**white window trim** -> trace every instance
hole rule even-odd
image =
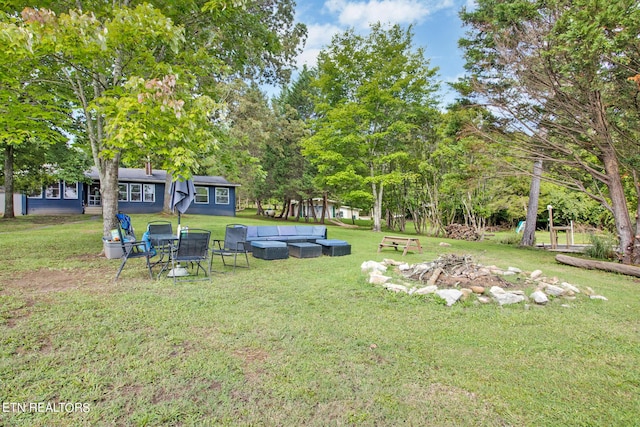
[[[210,192],[209,187],[203,186],[197,186],[195,187],[196,191],[196,196],[194,199],[194,203],[197,204],[206,204],[208,205],[210,201]],[[206,191],[206,201],[198,201],[198,189],[205,189]],[[204,194],[199,195],[204,197]]]
[[[140,183],[130,183],[128,184],[129,190],[128,192],[129,196],[129,201],[133,203],[141,203],[143,200],[143,191],[142,184]],[[137,200],[132,200],[132,191],[131,187],[136,185],[139,186],[139,194],[140,198]]]
[[[63,182],[63,195],[64,199],[71,200],[77,200],[79,197],[79,188],[78,183],[68,184],[67,182]],[[75,189],[75,196],[73,197],[67,197],[67,188],[71,188],[74,187]]]
[[[45,189],[45,198],[51,200],[57,200],[61,199],[61,186],[60,182],[57,183],[58,191],[58,196],[56,197],[51,197],[47,195],[47,190],[50,188],[55,186],[57,184],[52,184],[47,186]]]
[[[143,184],[142,189],[142,202],[149,203],[155,203],[155,184]],[[151,200],[147,200],[146,197],[148,194],[152,195],[151,196]],[[149,192],[151,193],[147,193],[145,190],[149,188],[153,191]]]
[[[218,205],[229,205],[230,203],[230,193],[229,188],[225,187],[216,187],[215,190],[215,204]],[[218,190],[222,190],[226,191],[226,195],[220,195],[220,197],[225,197],[227,202],[223,203],[219,202],[219,199]]]
[[[38,194],[31,195],[27,195],[28,198],[38,199],[42,199],[44,196],[44,192],[42,188],[41,186],[40,191]]]
[[[129,202],[129,188],[128,184],[124,183],[118,183],[118,201],[121,202]],[[123,193],[125,197],[124,199],[121,199],[120,196],[121,195],[120,186],[124,186],[125,188],[124,193]]]

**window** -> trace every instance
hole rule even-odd
[[[216,188],[215,191],[215,203],[218,204],[229,204],[229,189],[227,188]]]
[[[128,201],[128,188],[127,184],[119,184],[118,187],[118,201]]]
[[[142,200],[142,184],[136,184],[133,183],[129,184],[129,197],[131,202],[141,202]]]
[[[78,199],[78,183],[69,183],[65,182],[64,185],[64,199]]]
[[[61,194],[60,193],[60,183],[58,182],[59,183],[52,184],[48,186],[47,187],[45,191],[45,197],[48,199],[60,199]]]
[[[99,184],[95,183],[92,183],[89,187],[88,201],[88,205],[91,206],[101,206],[101,199],[100,188]]]
[[[195,203],[198,204],[209,204],[209,192],[207,187],[195,187],[196,191],[195,198]]]
[[[143,184],[143,201],[152,203],[155,202],[155,185],[153,184]]]
[[[29,198],[42,198],[43,195],[42,188],[38,188],[40,189],[36,189],[30,192],[28,195]]]

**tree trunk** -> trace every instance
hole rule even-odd
[[[327,210],[328,202],[328,196],[326,190],[324,193],[323,191],[322,211],[320,221],[321,224],[325,224],[325,218]]]
[[[640,267],[620,264],[612,262],[607,262],[571,257],[566,255],[558,254],[556,257],[556,261],[560,262],[560,263],[586,269],[595,269],[639,277],[640,277]]]
[[[287,197],[284,198],[284,203],[283,210],[280,216],[280,217],[286,219],[284,220],[288,220],[290,206],[291,204],[291,199]]]
[[[316,223],[319,222],[318,221],[315,210],[313,204],[313,198],[310,197],[307,202],[306,217],[308,223],[309,213],[310,212],[315,224]]]
[[[542,160],[538,159],[534,161],[532,181],[531,180],[528,205],[527,209],[525,225],[521,242],[521,246],[533,246],[535,243],[535,235],[537,215],[539,200],[540,187],[541,183],[542,167],[543,165]]]
[[[10,144],[6,143],[5,149],[4,174],[5,199],[4,214],[4,218],[15,218],[13,198],[14,188],[14,146]]]
[[[296,216],[296,221],[299,222],[300,222],[302,209],[303,200],[302,196],[299,195],[297,201],[297,211],[295,212]]]
[[[372,191],[374,200],[373,213],[373,232],[381,232],[381,222],[382,214],[381,216],[383,189],[383,185],[381,182],[379,190],[378,188],[375,182],[372,185]]]
[[[103,220],[103,232],[104,236],[110,236],[110,230],[118,228],[118,222],[115,216],[118,212],[118,171],[119,163],[117,159],[108,159],[101,162],[101,168],[99,168],[100,184],[100,189],[102,202]]]
[[[164,201],[163,206],[163,212],[168,213],[166,214],[171,213],[171,205],[170,207],[171,201],[171,190],[172,176],[168,173],[167,173],[165,181]]]
[[[608,179],[607,183],[611,202],[611,210],[613,214],[616,228],[620,243],[620,250],[622,254],[622,263],[627,264],[638,263],[638,256],[635,252],[634,247],[634,233],[629,212],[622,182],[620,176],[619,167],[615,151],[611,150],[605,151],[603,161]]]

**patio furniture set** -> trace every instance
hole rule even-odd
[[[114,280],[118,279],[128,260],[134,258],[145,258],[150,277],[153,278],[153,268],[160,267],[158,278],[165,273],[175,281],[211,280],[213,256],[219,255],[224,266],[241,267],[249,268],[248,254],[252,253],[253,257],[264,260],[286,259],[290,256],[301,258],[310,258],[322,256],[343,256],[351,253],[351,245],[342,240],[328,239],[326,226],[248,226],[240,224],[230,224],[226,226],[224,239],[211,239],[211,231],[184,227],[174,234],[172,223],[168,221],[154,221],[147,224],[147,229],[140,240],[136,239],[129,215],[117,214],[119,228],[113,232],[113,243],[119,243],[121,251],[120,257],[122,261]],[[244,257],[244,263],[238,264],[238,256]],[[204,277],[199,276],[200,269],[204,273]]]

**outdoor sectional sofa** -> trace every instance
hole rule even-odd
[[[285,226],[247,226],[247,235],[246,240],[249,244],[249,248],[251,248],[251,242],[256,241],[279,241],[287,243],[299,243],[304,242],[315,243],[317,239],[327,239],[327,228],[323,225],[289,225]]]

